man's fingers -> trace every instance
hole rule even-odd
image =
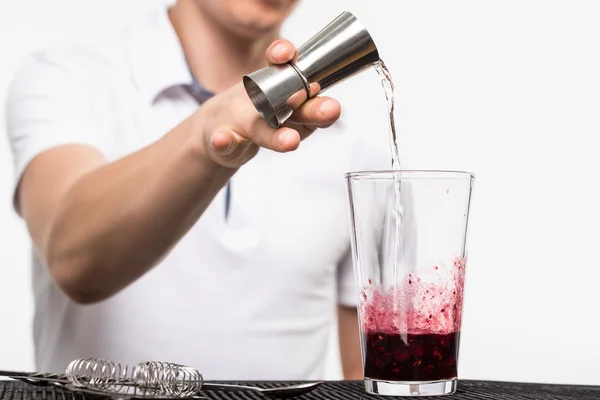
[[[211,146],[214,153],[219,156],[224,157],[235,157],[235,154],[244,152],[253,144],[278,152],[287,152],[295,150],[299,147],[302,136],[296,129],[289,127],[284,127],[274,130],[269,127],[268,128],[256,129],[252,132],[252,138],[246,138],[234,132],[225,130],[216,132],[211,139]]]
[[[242,151],[252,144],[240,135],[232,131],[218,131],[212,136],[211,141],[211,145],[213,150],[217,155],[222,156],[227,156],[232,154],[237,151]]]
[[[272,145],[272,149],[281,152],[287,152],[295,150],[299,147],[301,141],[301,137],[298,131],[294,129],[287,127],[282,127],[275,131],[275,133],[272,137],[276,143]]]
[[[293,94],[289,97],[286,103],[291,109],[295,110],[304,104],[309,97],[312,98],[318,95],[320,91],[320,85],[317,83],[312,83],[309,85],[310,93],[310,97],[304,88],[299,90]]]
[[[326,97],[317,97],[307,101],[298,109],[293,113],[290,119],[292,122],[310,125],[325,126],[329,126],[337,121],[341,114],[341,105],[334,99]]]
[[[320,93],[321,89],[321,87],[319,83],[315,82],[309,84],[310,97],[312,98],[316,96]]]
[[[290,41],[283,39],[278,39],[269,46],[266,52],[266,57],[269,63],[274,64],[283,64],[288,62],[292,60],[296,57],[297,52],[295,47]]]
[[[300,136],[300,141],[304,140],[317,130],[319,127],[315,125],[306,125],[298,124],[291,122],[288,121],[284,126],[290,127],[298,132]]]
[[[214,152],[220,155],[226,155],[230,150],[233,146],[233,138],[231,132],[218,132],[213,135],[211,140],[211,144]]]
[[[297,109],[306,101],[308,97],[305,89],[301,89],[293,94],[288,98],[286,103],[292,110],[296,110]]]
[[[300,135],[295,129],[288,127],[281,127],[278,129],[274,130],[266,125],[264,127],[252,130],[252,136],[251,140],[259,146],[264,148],[283,153],[295,150],[298,148],[301,140]]]

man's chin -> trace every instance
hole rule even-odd
[[[265,36],[270,35],[278,31],[281,25],[280,23],[247,23],[249,24],[238,25],[236,30],[242,35],[249,38],[258,39]]]

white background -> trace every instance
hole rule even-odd
[[[600,0],[413,1],[371,0],[303,0],[286,27],[286,36],[299,45],[343,10],[353,11],[368,27],[392,73],[398,92],[397,117],[405,168],[467,169],[477,174],[472,222],[460,369],[462,378],[600,384],[600,289],[600,216],[598,136],[600,132]],[[106,0],[99,2],[72,0],[1,0],[0,5],[0,90],[3,104],[7,85],[21,60],[29,51],[97,39],[127,27],[134,19],[141,18],[161,0]],[[10,208],[11,156],[3,134],[0,147],[0,368],[33,369],[30,329],[32,307],[29,279],[29,245],[26,230]],[[327,378],[340,377],[334,338]]]

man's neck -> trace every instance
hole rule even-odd
[[[204,17],[198,6],[191,0],[179,0],[169,11],[169,17],[180,41],[191,70],[198,81],[209,91],[217,93],[227,89],[240,81],[244,75],[266,66],[265,51],[270,44],[279,37],[277,32],[256,40],[241,37],[226,30]]]

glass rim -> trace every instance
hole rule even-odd
[[[347,172],[345,175],[346,179],[350,180],[365,179],[390,179],[395,175],[405,179],[475,179],[475,174],[467,171],[453,170],[405,170],[401,169],[397,170],[389,169],[391,170],[368,170]]]

